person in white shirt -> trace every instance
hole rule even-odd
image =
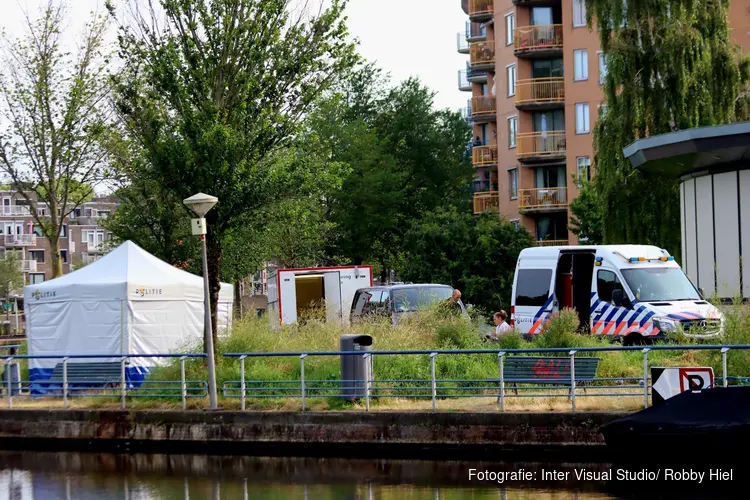
[[[496,328],[495,333],[495,337],[498,338],[504,334],[510,332],[512,329],[510,325],[506,321],[507,317],[507,313],[503,310],[495,313],[493,317]]]

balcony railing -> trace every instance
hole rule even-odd
[[[492,115],[496,115],[497,111],[496,104],[496,100],[494,96],[474,96],[471,101],[472,115],[473,117]]]
[[[486,212],[493,211],[495,212],[499,210],[499,193],[496,191],[492,191],[488,192],[474,193],[474,203],[473,201],[474,214],[480,214]]]
[[[23,272],[37,272],[37,260],[19,260],[17,262],[19,269]]]
[[[477,66],[494,65],[495,61],[495,45],[494,41],[484,41],[480,42],[477,42],[470,44],[470,65],[473,67]]]
[[[461,91],[472,91],[472,85],[467,76],[467,70],[458,70],[458,89]]]
[[[30,210],[28,206],[17,205],[13,205],[7,206],[2,206],[0,210],[0,215],[5,216],[30,216],[31,214]]]
[[[457,48],[458,52],[464,54],[468,54],[470,45],[465,32],[459,32],[457,35]]]
[[[494,11],[494,0],[469,0],[469,17],[491,16]]]
[[[549,246],[568,246],[570,242],[566,239],[564,240],[537,240],[535,245],[544,247]]]
[[[520,210],[541,209],[546,209],[563,208],[567,206],[567,188],[563,187],[551,187],[547,188],[520,189],[518,195]]]
[[[565,131],[549,131],[547,132],[518,133],[517,138],[517,157],[521,159],[535,156],[544,157],[551,157],[564,155],[566,150]]]
[[[10,234],[5,236],[5,246],[32,246],[36,244],[36,240],[37,236],[33,234]]]
[[[565,97],[564,82],[564,78],[538,78],[532,79],[517,80],[516,84],[516,104],[548,104],[564,102]]]
[[[492,145],[490,146],[474,146],[472,149],[472,158],[474,166],[478,166],[493,165],[497,164],[498,158],[498,149],[496,145]]]
[[[514,31],[514,47],[515,51],[531,51],[557,49],[563,49],[562,25],[535,25],[533,26],[517,27]]]

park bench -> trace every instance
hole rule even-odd
[[[67,380],[69,389],[78,388],[106,388],[119,386],[121,382],[121,362],[67,362]],[[52,376],[48,379],[38,381],[38,383],[46,385],[62,387],[63,381],[63,363],[58,363],[53,370]]]
[[[506,385],[512,385],[516,394],[518,395],[517,384],[560,385],[571,385],[570,357],[542,357],[520,356],[508,356],[503,362],[503,380]],[[594,381],[600,358],[578,357],[575,360],[575,384],[586,384]],[[500,383],[500,378],[492,379],[493,382]],[[569,396],[572,394],[572,386]]]

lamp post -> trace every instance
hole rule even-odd
[[[218,198],[203,193],[199,193],[184,200],[183,203],[199,217],[191,220],[192,226],[192,235],[199,235],[202,243],[202,264],[204,284],[204,332],[208,363],[208,383],[209,387],[210,409],[217,409],[217,396],[214,351],[211,320],[210,300],[207,259],[207,246],[206,241],[207,227],[204,215],[218,202]]]

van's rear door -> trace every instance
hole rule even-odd
[[[554,290],[554,279],[557,262],[556,258],[522,262],[515,275],[513,302],[513,318],[516,329],[522,334],[541,334],[542,323],[553,312]]]

